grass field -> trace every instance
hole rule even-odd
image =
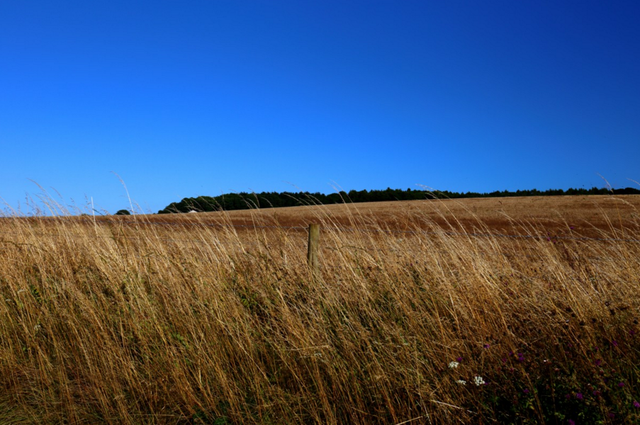
[[[574,236],[585,236],[598,237],[600,230],[608,233],[616,229],[629,228],[638,230],[636,226],[639,220],[640,196],[559,196],[555,197],[527,197],[477,198],[458,200],[437,200],[328,205],[318,209],[303,207],[234,211],[227,213],[211,213],[199,214],[199,220],[212,224],[231,224],[241,226],[252,226],[258,221],[264,224],[283,226],[305,226],[319,215],[337,225],[348,227],[357,216],[359,226],[368,225],[371,229],[386,228],[401,230],[429,229],[435,223],[446,229],[489,230],[493,233],[523,233],[523,229],[513,222],[524,222],[544,227],[546,232],[555,235],[567,234],[571,229]],[[169,215],[150,216],[150,220],[162,222],[172,221],[183,216]]]
[[[0,220],[0,423],[229,424],[347,424],[547,423],[551,424],[640,423],[640,341],[638,321],[640,310],[640,196],[478,199],[354,204],[196,214],[117,217],[5,217]],[[306,264],[306,226],[312,222],[321,224],[320,274],[313,276]]]

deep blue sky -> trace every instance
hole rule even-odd
[[[25,197],[42,193],[34,181],[63,203],[84,207],[92,196],[96,207],[111,212],[128,207],[127,195],[115,172],[124,180],[133,199],[145,211],[153,212],[185,197],[244,191],[321,191],[427,187],[455,191],[481,191],[604,186],[601,174],[615,187],[639,187],[627,178],[640,181],[640,2],[634,1],[351,1],[347,0],[297,1],[272,0],[250,1],[16,1],[0,0],[0,199],[26,213]]]

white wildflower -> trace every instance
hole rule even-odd
[[[455,382],[461,385],[466,385],[466,381],[461,379],[459,380],[458,380]]]
[[[482,377],[478,376],[475,376],[474,378],[474,382],[476,386],[484,385],[485,383],[485,382]]]
[[[455,361],[453,361],[449,363],[449,368],[454,369],[452,368],[457,368],[459,364],[459,363]]]

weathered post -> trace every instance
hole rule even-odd
[[[313,278],[317,278],[319,271],[318,249],[319,245],[319,240],[320,226],[317,224],[310,224],[308,230],[309,234],[308,245],[308,264],[310,268]]]

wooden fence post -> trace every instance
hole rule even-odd
[[[318,276],[319,270],[318,249],[319,247],[319,240],[320,226],[317,224],[310,224],[308,230],[309,234],[308,245],[308,264],[314,277],[314,278]]]

